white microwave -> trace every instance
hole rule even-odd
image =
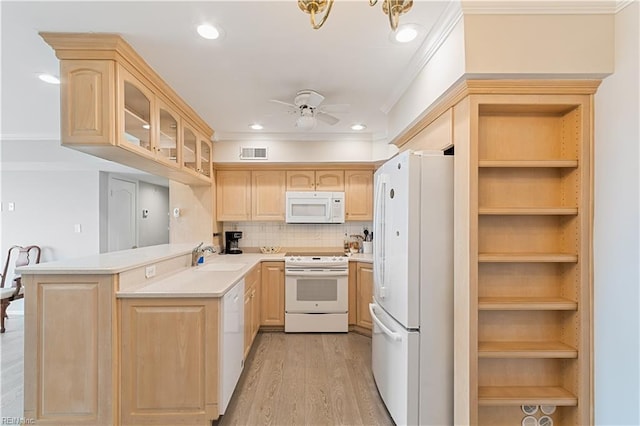
[[[298,192],[286,191],[286,223],[344,223],[345,217],[344,196],[344,192]]]

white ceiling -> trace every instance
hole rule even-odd
[[[447,8],[449,1],[416,0],[410,13],[402,16],[401,23],[416,23],[425,28],[417,40],[404,45],[390,42],[388,17],[382,12],[381,1],[374,7],[370,7],[367,0],[337,0],[325,25],[319,30],[312,30],[307,15],[299,10],[295,1],[236,1],[201,2],[7,2],[1,1],[2,41],[2,118],[0,131],[3,139],[56,139],[59,134],[59,87],[46,84],[36,78],[39,72],[58,73],[58,62],[53,51],[38,35],[40,31],[63,32],[104,32],[121,34],[156,71],[216,131],[216,140],[230,140],[273,137],[283,139],[325,140],[357,135],[349,126],[356,122],[364,122],[368,127],[359,137],[371,140],[385,139],[387,130],[386,114],[406,88],[420,63],[430,39],[429,31]],[[294,128],[295,118],[269,99],[292,102],[297,90],[314,88],[325,96],[325,104],[351,104],[349,113],[334,114],[342,120],[334,127],[320,122],[311,132]],[[211,41],[200,38],[194,29],[203,21],[218,25],[226,31],[223,39]],[[263,131],[251,131],[247,125],[258,121],[266,127]]]

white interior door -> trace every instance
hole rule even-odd
[[[108,213],[108,252],[135,248],[137,244],[136,219],[136,183],[113,177],[110,177],[109,182]]]

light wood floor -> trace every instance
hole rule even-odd
[[[378,394],[371,372],[371,339],[355,333],[341,334],[305,334],[259,333],[245,365],[244,370],[226,413],[216,422],[219,426],[238,425],[393,425],[392,421]],[[23,417],[23,372],[24,330],[23,317],[14,315],[7,321],[5,333],[0,335],[0,417]]]
[[[23,373],[24,369],[23,365],[24,345],[24,317],[19,315],[10,315],[10,318],[6,319],[5,323],[6,331],[0,335],[0,418],[15,417],[23,417]]]
[[[378,394],[371,371],[371,339],[354,333],[342,334],[305,334],[259,333],[246,362],[244,370],[226,413],[218,422],[220,426],[235,425],[389,425],[393,423]]]

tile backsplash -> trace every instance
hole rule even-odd
[[[243,237],[239,242],[240,248],[247,247],[275,246],[286,247],[324,247],[331,248],[343,246],[345,232],[349,236],[353,234],[363,235],[363,229],[372,230],[372,222],[349,222],[342,224],[288,224],[280,222],[224,222],[223,231],[243,231]]]

